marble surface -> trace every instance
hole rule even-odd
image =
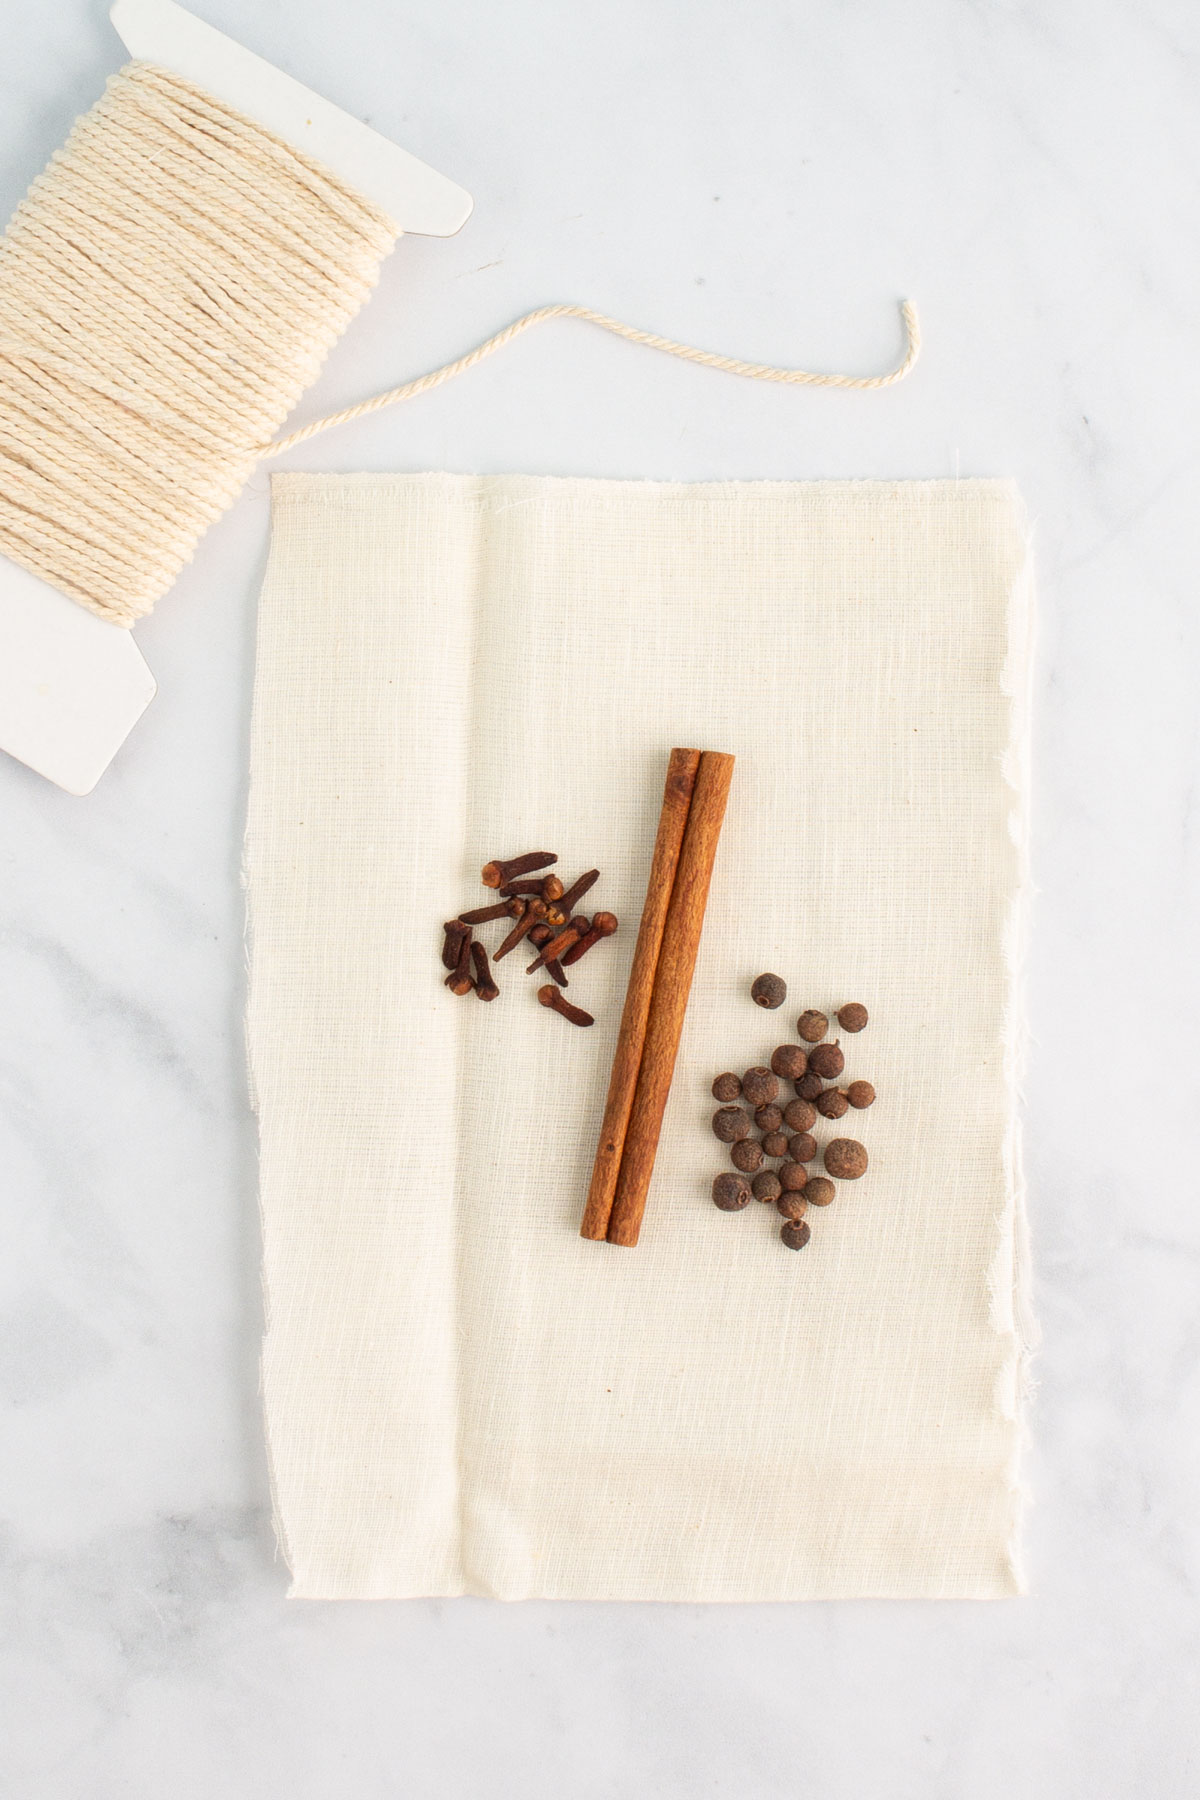
[[[161,694],[97,793],[75,801],[1,758],[0,1403],[3,1407],[0,1791],[14,1800],[286,1800],[738,1794],[739,1800],[1189,1796],[1200,1778],[1198,1142],[1196,596],[1197,15],[1187,0],[962,0],[613,4],[202,0],[202,14],[378,125],[475,192],[477,214],[456,241],[407,241],[305,409],[309,415],[435,364],[534,303],[575,297],[644,325],[752,357],[873,371],[897,354],[896,297],[918,299],[928,347],[910,384],[873,397],[767,389],[672,364],[574,325],[552,325],[450,389],[297,452],[291,468],[520,470],[665,477],[1015,474],[1035,519],[1041,597],[1028,1132],[1038,1305],[1045,1335],[1028,1465],[1030,1599],[1009,1603],[724,1607],[289,1603],[273,1548],[255,1387],[259,1321],[253,1132],[242,1069],[242,829],[254,603],[269,519],[261,475],[139,636]],[[8,9],[0,74],[0,204],[13,204],[120,56],[95,0]]]

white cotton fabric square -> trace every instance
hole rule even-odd
[[[251,957],[249,1040],[260,1127],[266,1307],[263,1384],[278,1533],[298,1597],[455,1596],[701,1601],[883,1596],[988,1597],[1018,1594],[1020,1398],[1030,1329],[1015,1117],[1030,597],[1026,536],[1014,487],[1001,481],[668,484],[515,477],[276,475],[271,552],[261,600],[247,847]],[[696,974],[640,1247],[584,1242],[578,1233],[671,746],[727,750],[738,757]],[[803,1253],[783,1248],[773,1207],[723,1215],[708,1196],[725,1154],[709,1132],[714,1075],[766,1061],[806,1005],[832,1010],[852,998],[870,1008],[869,1029],[844,1041],[847,1077],[874,1081],[878,1102],[854,1120],[872,1167],[819,1213]],[[539,1008],[520,953],[500,963],[495,1004],[449,995],[439,957],[442,920],[484,901],[482,862],[540,847],[558,851],[564,880],[595,864],[604,871],[587,904],[616,912],[622,929],[572,971],[570,996],[598,1018],[585,1032]],[[786,1008],[768,1015],[748,1000],[751,978],[769,968],[789,981]]]

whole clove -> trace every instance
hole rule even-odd
[[[590,926],[577,943],[566,954],[563,958],[564,963],[568,965],[575,963],[602,938],[613,935],[618,930],[618,919],[610,912],[599,912],[594,915]]]
[[[498,997],[499,989],[491,973],[486,948],[479,941],[472,941],[470,948],[470,953],[475,972],[475,986],[478,997],[484,1001],[491,1001]]]
[[[572,910],[585,893],[589,891],[599,878],[600,870],[592,869],[582,875],[561,895],[558,905],[565,917],[570,917]]]
[[[489,922],[502,917],[521,918],[525,910],[525,901],[510,899],[488,906],[461,913],[457,922],[472,926]]]
[[[445,984],[455,995],[461,997],[470,991],[474,985],[470,971],[472,935],[469,926],[459,941],[458,956],[454,970],[447,976]]]
[[[445,936],[442,951],[442,961],[445,968],[452,971],[456,968],[463,939],[470,940],[472,934],[470,921],[456,919],[445,922],[444,929]]]
[[[539,988],[537,996],[540,1004],[558,1013],[575,1026],[587,1027],[593,1025],[595,1021],[592,1015],[568,1002],[552,983]]]
[[[563,884],[556,875],[518,880],[504,884],[500,890],[501,896],[507,898],[537,895],[549,903],[557,901],[563,893]]]
[[[546,945],[532,964],[525,971],[530,974],[545,966],[548,961],[559,958],[579,942],[588,928],[587,917],[580,916],[571,919],[568,925],[562,930]]]
[[[536,898],[532,898],[525,903],[525,911],[494,954],[493,961],[497,961],[510,952],[545,914],[545,903]]]
[[[545,868],[557,862],[557,853],[534,851],[509,860],[493,860],[484,865],[480,875],[484,886],[495,888],[500,888],[510,883],[515,879]]]

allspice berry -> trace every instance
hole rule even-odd
[[[834,1080],[843,1072],[845,1063],[843,1054],[836,1043],[821,1043],[813,1050],[809,1058],[809,1070],[827,1080]]]
[[[813,1177],[807,1184],[805,1191],[805,1197],[811,1204],[821,1207],[829,1205],[836,1196],[836,1189],[833,1182],[823,1177]]]
[[[719,1209],[729,1212],[743,1209],[751,1200],[751,1187],[743,1176],[726,1172],[716,1177],[712,1185],[712,1197],[715,1204]]]
[[[776,1209],[786,1219],[793,1221],[798,1221],[803,1218],[807,1210],[807,1203],[802,1194],[794,1192],[784,1192],[776,1200]]]
[[[856,1140],[841,1138],[830,1141],[824,1152],[824,1164],[829,1174],[840,1179],[857,1179],[865,1173],[868,1166],[868,1157],[864,1146]]]
[[[814,1073],[807,1073],[794,1083],[796,1095],[813,1103],[824,1090],[820,1076]]]
[[[812,1161],[817,1153],[817,1146],[816,1139],[809,1133],[802,1133],[790,1137],[788,1144],[788,1156],[797,1163],[807,1163]]]
[[[754,1115],[756,1127],[765,1133],[777,1132],[783,1123],[782,1112],[778,1105],[771,1104],[758,1107]]]
[[[765,1135],[762,1141],[762,1146],[766,1155],[773,1158],[781,1158],[787,1154],[788,1138],[783,1131],[774,1131]]]
[[[751,1184],[752,1193],[759,1202],[769,1203],[777,1200],[782,1192],[782,1186],[778,1177],[773,1171],[764,1170],[757,1174]]]
[[[808,1183],[807,1171],[802,1164],[792,1161],[784,1161],[777,1173],[783,1192],[795,1192],[804,1189]]]
[[[805,1220],[785,1222],[781,1227],[780,1236],[785,1246],[793,1250],[801,1250],[809,1243],[811,1236],[811,1229]]]
[[[863,1080],[857,1080],[850,1083],[846,1091],[846,1097],[850,1105],[858,1109],[864,1109],[872,1105],[876,1097],[875,1089],[870,1082]]]
[[[820,1012],[809,1008],[800,1017],[797,1024],[798,1035],[808,1043],[818,1043],[827,1034],[829,1027],[828,1017]]]
[[[729,1106],[722,1108],[713,1115],[712,1128],[715,1135],[721,1142],[732,1143],[749,1137],[752,1130],[751,1118],[739,1107]]]
[[[758,1006],[771,1010],[777,1009],[784,1003],[787,993],[786,983],[777,974],[765,973],[757,977],[751,987],[751,997]]]
[[[783,1118],[785,1125],[795,1132],[807,1132],[811,1130],[816,1121],[816,1110],[810,1102],[797,1097],[789,1102],[783,1110]]]
[[[746,1174],[753,1174],[762,1167],[764,1155],[761,1145],[751,1137],[732,1143],[730,1155],[735,1168]]]
[[[848,1097],[835,1087],[824,1090],[816,1102],[817,1111],[826,1119],[835,1120],[844,1116],[849,1107]]]
[[[738,1076],[730,1071],[718,1076],[712,1084],[712,1096],[724,1105],[741,1098],[741,1082]]]
[[[807,1052],[799,1045],[785,1044],[777,1047],[771,1057],[770,1067],[777,1076],[789,1080],[796,1081],[803,1077],[807,1069]]]
[[[757,1066],[746,1071],[742,1078],[742,1097],[754,1107],[774,1103],[779,1092],[779,1080],[768,1068]]]
[[[839,1023],[846,1032],[856,1033],[864,1029],[870,1019],[866,1007],[859,1003],[850,1003],[840,1008],[836,1015]]]

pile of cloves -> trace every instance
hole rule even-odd
[[[525,940],[537,953],[525,972],[530,975],[544,969],[552,981],[538,990],[538,1001],[578,1026],[591,1026],[594,1017],[563,999],[561,991],[569,985],[565,970],[579,961],[595,944],[617,932],[618,920],[610,912],[597,912],[590,918],[573,910],[599,878],[599,869],[587,870],[566,890],[557,875],[541,873],[558,861],[556,853],[535,851],[510,859],[488,861],[481,870],[482,885],[497,892],[497,902],[464,912],[445,924],[442,961],[449,973],[444,984],[458,997],[473,992],[484,1001],[492,1001],[500,994],[492,967]],[[496,920],[508,921],[508,930],[489,962],[488,952],[474,934],[477,927]]]
[[[838,1121],[852,1108],[861,1111],[871,1106],[877,1096],[870,1082],[857,1078],[844,1087],[836,1085],[846,1069],[840,1041],[827,1042],[831,1022],[823,1012],[808,1008],[796,1022],[801,1043],[777,1045],[767,1066],[750,1067],[741,1077],[729,1071],[718,1076],[711,1087],[720,1109],[712,1117],[712,1131],[729,1149],[736,1173],[725,1172],[713,1179],[712,1198],[719,1210],[741,1212],[753,1198],[774,1205],[783,1218],[780,1237],[788,1248],[799,1251],[810,1241],[811,1229],[805,1216],[810,1205],[827,1206],[836,1198],[835,1180],[858,1180],[868,1168],[867,1150],[855,1139],[837,1136],[820,1148],[814,1134],[820,1119]],[[777,975],[758,976],[750,993],[756,1004],[774,1010],[786,999],[786,984]],[[840,1007],[835,1017],[844,1032],[857,1035],[868,1023],[867,1008],[856,1002]],[[809,1177],[809,1165],[821,1154],[826,1174]],[[785,1101],[783,1083],[790,1083],[795,1097]],[[767,1159],[780,1162],[777,1171],[765,1166]]]

